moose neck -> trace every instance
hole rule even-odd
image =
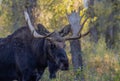
[[[47,58],[46,55],[46,53],[44,51],[45,43],[45,39],[41,38],[43,39],[39,38],[35,38],[34,40],[33,38],[32,45],[31,47],[33,48],[31,48],[34,54],[36,59],[37,59],[37,62],[40,62],[45,63]]]

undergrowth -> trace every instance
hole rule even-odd
[[[52,80],[49,79],[49,74],[47,69],[43,76],[41,80],[39,81],[74,81],[75,77],[78,73],[83,75],[84,76],[84,80],[87,81],[119,81],[120,79],[120,54],[119,50],[120,50],[119,48],[109,49],[107,49],[105,42],[105,40],[101,38],[98,42],[96,45],[96,43],[92,43],[88,41],[82,40],[82,49],[83,55],[82,55],[84,64],[84,68],[83,72],[78,71],[77,73],[74,73],[73,68],[71,61],[70,53],[69,55],[68,53],[70,62],[70,67],[69,71],[59,71],[57,74],[57,78]],[[81,76],[78,77],[81,78]],[[80,79],[79,81],[81,81]]]

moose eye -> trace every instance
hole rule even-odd
[[[55,44],[51,44],[51,49],[57,48],[56,47],[56,45]]]

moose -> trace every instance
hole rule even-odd
[[[24,11],[25,19],[28,25],[20,28],[17,30],[12,34],[5,38],[0,39],[0,81],[10,81],[14,80],[23,81],[38,81],[41,77],[44,72],[45,68],[48,66],[50,66],[49,70],[50,70],[51,74],[53,71],[55,77],[55,73],[58,69],[63,70],[68,70],[69,67],[68,58],[65,51],[64,47],[65,45],[65,41],[70,40],[75,40],[80,38],[88,34],[88,32],[82,35],[80,34],[79,36],[78,33],[79,32],[80,32],[83,27],[83,26],[86,21],[80,26],[79,24],[79,31],[76,32],[77,33],[77,35],[74,34],[75,32],[75,31],[72,27],[74,21],[73,20],[71,24],[70,17],[72,16],[68,15],[68,16],[70,23],[69,27],[67,27],[58,32],[59,31],[55,31],[51,33],[47,33],[46,35],[42,35],[37,32],[32,24],[28,13],[27,11],[28,10]],[[67,33],[71,32],[72,30],[73,36],[69,37],[65,37],[65,34]],[[54,69],[51,70],[51,66],[52,67],[55,66],[57,67],[54,72]],[[36,77],[35,79],[31,78],[35,73]],[[69,31],[67,32],[66,31],[64,30],[69,29]],[[73,13],[73,15],[76,15],[76,13]],[[52,77],[52,73],[50,76]],[[65,33],[63,33],[64,31],[65,31]],[[54,64],[53,65],[53,66],[50,65]]]
[[[3,47],[4,45],[10,46],[10,48],[12,48],[14,44],[14,43],[17,43],[17,45],[19,40],[17,41],[17,39],[14,39],[14,42],[12,41],[12,43],[11,43],[11,38],[13,40],[13,38],[14,37],[13,34],[8,36],[7,38],[2,38],[0,39],[0,43],[2,43],[0,45],[1,48],[5,48]],[[48,61],[49,71],[50,72],[50,78],[55,78],[57,76],[55,75],[56,72],[60,68],[53,62]],[[32,77],[30,81],[37,81],[35,80],[36,75],[35,72],[33,73],[34,75],[30,76]],[[5,81],[10,81],[10,78],[7,77],[7,78],[5,79]],[[42,25],[41,24],[38,24],[38,27],[42,27]],[[9,51],[8,52],[10,52],[11,51],[11,49],[9,49]],[[9,77],[13,77],[9,74]],[[38,76],[41,77],[42,76],[42,74]],[[23,46],[21,50],[23,51],[22,49],[24,49]],[[20,52],[16,54],[22,53],[22,52]],[[27,57],[25,57],[25,60]],[[6,52],[7,50],[5,50]],[[47,67],[47,65],[45,65]],[[13,50],[12,50],[13,53]],[[24,55],[24,52],[23,52]],[[15,41],[16,40],[16,42]],[[43,61],[45,61],[43,60]],[[24,28],[24,27],[23,27]],[[16,34],[15,35],[16,35]],[[11,44],[10,43],[11,43]],[[14,49],[15,50],[15,49]],[[18,49],[17,49],[18,50]],[[29,53],[29,52],[28,52]],[[66,57],[65,57],[66,58]],[[23,59],[24,60],[24,59]],[[7,60],[6,60],[7,61]],[[47,62],[46,62],[47,63]],[[67,67],[66,68],[67,68]],[[33,78],[33,79],[32,78]],[[0,80],[1,80],[1,79]]]
[[[68,70],[69,65],[68,60],[66,53],[64,49],[64,41],[59,41],[55,39],[53,41],[54,36],[58,35],[60,35],[56,33],[52,33],[46,36],[39,35],[38,33],[37,33],[33,35],[32,36],[31,32],[28,27],[22,27],[16,31],[11,35],[4,39],[2,39],[0,47],[0,80],[3,81],[9,81],[15,79],[19,80],[20,81],[30,81],[31,74],[37,69],[38,74],[39,73],[38,81],[47,66],[48,62],[47,64],[48,61],[52,62],[58,66],[61,70]],[[10,80],[5,80],[8,79]],[[46,37],[48,38],[45,38]]]

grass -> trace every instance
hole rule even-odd
[[[83,60],[84,64],[84,69],[83,73],[85,81],[119,81],[120,79],[120,53],[118,48],[116,49],[107,49],[106,45],[104,41],[105,40],[101,38],[98,43],[99,44],[91,43],[88,41],[82,41]],[[52,80],[49,79],[49,75],[48,70],[46,70],[41,80],[39,81],[74,81],[75,75],[78,75],[76,74],[81,73],[78,69],[78,72],[76,73],[74,73],[71,61],[70,53],[69,55],[70,65],[70,70],[68,71],[59,71],[57,74],[57,78]]]

